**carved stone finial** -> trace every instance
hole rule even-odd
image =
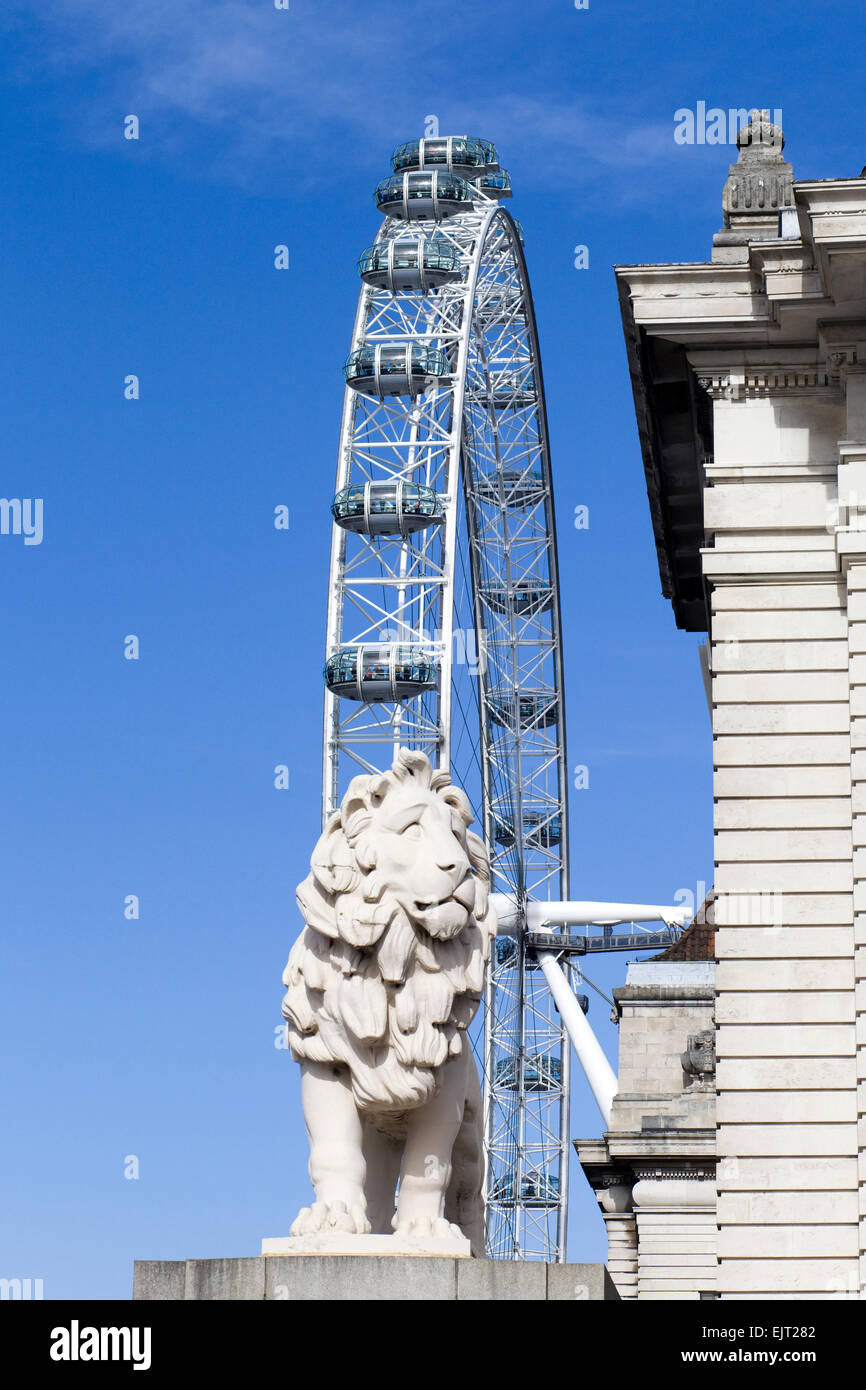
[[[772,123],[768,110],[754,110],[748,125],[741,127],[737,135],[738,159],[730,166],[722,197],[724,227],[713,238],[713,260],[725,262],[746,261],[750,242],[779,238],[779,211],[793,204],[793,168],[783,157],[785,139],[781,127]]]
[[[785,137],[781,128],[771,122],[769,110],[754,110],[751,114],[750,123],[741,127],[737,135],[737,146],[740,151],[763,152],[769,148],[777,152],[775,158],[781,161],[781,152],[785,144]]]
[[[716,1064],[715,1047],[715,1034],[713,1030],[707,1030],[689,1036],[687,1042],[687,1050],[681,1054],[681,1062],[685,1075],[689,1078],[686,1090],[707,1090],[713,1088]]]

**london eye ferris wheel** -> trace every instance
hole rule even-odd
[[[420,138],[398,146],[374,197],[383,220],[376,239],[359,257],[360,293],[349,355],[334,499],[326,643],[323,757],[323,821],[333,813],[353,775],[387,768],[400,745],[419,749],[463,787],[475,809],[490,854],[493,891],[512,906],[520,926],[496,939],[487,978],[480,1053],[485,1102],[487,1250],[491,1258],[565,1259],[569,1129],[569,1048],[564,1023],[526,926],[527,905],[568,898],[567,781],[560,604],[550,456],[540,355],[521,229],[503,205],[513,191],[492,143],[475,137]],[[561,936],[563,968],[569,976],[568,936]]]

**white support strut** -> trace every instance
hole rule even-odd
[[[561,1016],[601,1114],[606,1128],[610,1128],[612,1104],[618,1089],[618,1080],[597,1038],[553,953],[556,939],[551,932],[551,952],[538,951],[539,964]]]
[[[490,897],[497,914],[497,935],[513,935],[528,931],[536,937],[534,944],[540,966],[606,1126],[610,1127],[612,1104],[618,1088],[617,1078],[556,957],[558,936],[549,928],[594,925],[603,926],[626,922],[660,920],[669,925],[683,925],[690,915],[688,909],[678,906],[581,901],[577,902],[527,902],[521,910],[514,899],[502,894],[495,894]],[[547,933],[550,939],[550,950],[540,947],[536,938]]]
[[[512,935],[523,930],[537,931],[549,926],[604,926],[628,922],[644,922],[659,920],[668,925],[683,926],[692,914],[690,910],[682,906],[584,901],[563,902],[551,901],[529,901],[521,912],[512,898],[502,894],[494,894],[491,899],[497,912],[499,935]]]

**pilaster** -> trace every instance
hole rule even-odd
[[[842,442],[839,449],[839,501],[836,543],[846,577],[851,728],[853,901],[854,905],[854,1008],[856,1062],[858,1198],[858,1273],[851,1289],[866,1297],[866,443]],[[860,428],[866,438],[866,366],[856,365],[858,358],[866,365],[866,343],[848,350],[844,367],[848,396],[848,429]]]
[[[858,1149],[855,1044],[854,912],[857,866],[852,808],[860,768],[851,740],[860,736],[850,703],[852,649],[847,589],[837,544],[838,438],[846,431],[844,363],[824,358],[818,344],[784,353],[719,351],[710,370],[706,353],[689,354],[713,401],[715,452],[707,471],[704,512],[709,543],[702,552],[711,605],[715,813],[719,1195],[719,1287],[723,1297],[766,1297],[785,1289],[791,1298],[833,1298],[858,1276],[857,1176],[848,1158]]]

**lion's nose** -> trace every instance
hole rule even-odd
[[[465,875],[469,868],[469,861],[462,854],[457,861],[453,859],[449,862],[443,862],[437,858],[437,865],[442,871],[453,875],[459,871],[461,877]]]

